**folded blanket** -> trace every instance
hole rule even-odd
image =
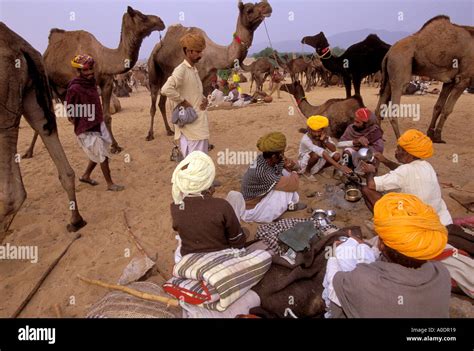
[[[210,310],[225,311],[231,304],[237,300],[261,280],[270,267],[271,263],[271,255],[267,251],[261,250],[250,251],[246,249],[228,249],[209,253],[196,253],[185,255],[173,268],[173,277],[163,285],[163,289],[169,294],[190,304],[199,305]]]

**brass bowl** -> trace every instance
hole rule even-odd
[[[348,188],[350,189],[346,189],[345,195],[345,199],[350,202],[355,202],[359,201],[362,197],[362,195],[361,191],[357,188]]]

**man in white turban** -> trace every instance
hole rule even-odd
[[[178,232],[179,245],[175,253],[175,260],[176,264],[185,254],[204,252],[211,252],[231,248],[242,248],[246,240],[246,235],[232,207],[226,200],[212,197],[214,190],[212,186],[215,176],[215,166],[211,158],[206,154],[200,151],[193,151],[182,161],[178,165],[172,175],[172,191],[173,203],[170,205],[173,229]]]

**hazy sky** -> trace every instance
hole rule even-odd
[[[236,0],[188,0],[184,1],[154,0],[129,1],[115,0],[63,0],[53,1],[31,0],[0,0],[0,20],[4,22],[41,52],[45,50],[50,29],[55,27],[70,30],[82,29],[93,33],[103,45],[114,48],[118,46],[122,16],[128,4],[146,14],[154,14],[160,16],[166,25],[181,23],[186,26],[196,26],[204,29],[215,42],[225,45],[230,44],[236,24],[238,11]],[[439,14],[449,15],[454,23],[474,25],[474,0],[371,0],[367,1],[311,0],[304,1],[270,0],[273,10],[272,16],[265,20],[272,42],[295,39],[299,40],[306,35],[312,35],[323,30],[327,35],[367,28],[414,32],[428,19]],[[159,37],[157,32],[144,40],[140,53],[140,58],[147,58]],[[255,32],[254,43],[268,42],[263,23]],[[184,21],[179,20],[180,12],[184,13]],[[71,12],[74,12],[75,20],[71,20]]]

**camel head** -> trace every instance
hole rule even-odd
[[[123,17],[123,26],[122,31],[125,33],[133,33],[137,39],[142,39],[148,36],[155,31],[160,31],[165,29],[165,25],[161,18],[157,16],[153,15],[146,15],[137,10],[133,9],[132,7],[128,6],[127,11]]]
[[[240,14],[239,15],[240,24],[251,32],[255,31],[262,22],[265,17],[270,17],[272,13],[272,8],[267,0],[262,0],[261,2],[253,4],[249,3],[244,4],[242,1],[239,1],[238,6]]]
[[[301,41],[301,43],[309,45],[313,47],[320,56],[324,54],[323,50],[324,50],[329,47],[329,44],[323,32],[320,32],[320,33],[313,36],[308,36],[304,37]]]
[[[282,84],[279,91],[283,91],[288,93],[292,95],[297,99],[300,99],[305,96],[305,93],[303,87],[298,79],[295,82],[287,84]]]

